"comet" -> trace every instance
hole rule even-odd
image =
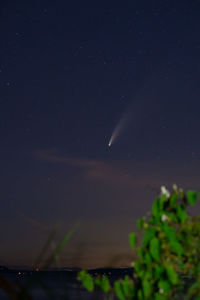
[[[139,98],[136,100],[130,105],[128,107],[123,114],[114,129],[111,136],[108,145],[110,148],[115,142],[122,134],[129,125],[133,122],[131,126],[133,135],[135,136],[144,129],[142,129],[142,121],[143,119],[150,120],[150,116],[152,118],[153,114],[156,118],[156,112],[157,114],[160,106],[159,103],[159,98],[155,99],[152,97],[154,99],[148,99],[147,96],[143,99]]]
[[[115,127],[112,134],[108,144],[109,147],[113,146],[112,145],[122,132],[126,126],[130,123],[132,114],[131,111],[126,111],[122,116],[120,120],[116,126]]]
[[[157,92],[157,86],[160,86],[162,82],[160,83],[159,79],[155,75],[151,75],[149,79],[143,84],[143,89],[138,90],[138,92],[134,95],[134,99],[129,105],[126,109],[116,125],[109,140],[108,147],[111,147],[115,142],[122,134],[132,121],[134,123],[131,124],[132,130],[132,136],[136,137],[143,130],[148,130],[143,128],[143,119],[146,123],[152,121],[152,119],[158,120],[158,114],[163,110],[163,106],[166,105],[162,100]]]

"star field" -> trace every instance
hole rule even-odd
[[[169,189],[174,182],[182,187],[199,189],[199,180],[200,146],[199,139],[200,121],[199,117],[200,103],[200,34],[200,1],[100,1],[71,3],[64,1],[50,2],[45,0],[39,1],[2,2],[0,12],[0,138],[1,171],[0,191],[1,207],[0,212],[1,232],[1,251],[0,264],[15,265],[31,265],[49,234],[58,225],[60,238],[77,222],[81,224],[63,254],[62,261],[63,266],[93,267],[109,265],[111,259],[121,253],[127,254],[127,260],[117,264],[129,265],[130,251],[128,243],[128,234],[134,230],[137,218],[145,214],[150,208],[153,200],[159,191],[161,185],[166,185]],[[128,115],[130,119],[120,132],[112,146],[108,147],[110,137],[124,115]],[[79,260],[75,260],[74,255],[80,249]]]

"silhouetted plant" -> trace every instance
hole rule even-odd
[[[31,300],[33,299],[31,295],[30,294],[30,290],[33,286],[38,285],[45,291],[47,296],[51,299],[53,298],[53,291],[48,287],[43,282],[40,277],[40,272],[33,271],[33,275],[28,279],[24,285],[21,285],[18,280],[14,283],[9,282],[8,280],[0,276],[0,289],[2,289],[9,297],[9,299],[18,300]],[[69,239],[75,231],[78,224],[68,232],[61,241],[53,250],[51,254],[45,261],[45,262],[41,268],[43,270],[45,270],[49,268],[54,261],[58,262],[59,256],[60,253],[67,243]],[[52,241],[54,237],[54,231],[49,237],[42,250],[37,260],[37,264],[36,264],[35,270],[39,270],[39,268],[36,268],[40,263],[41,259],[45,256],[47,251],[49,248]],[[67,296],[64,298],[67,299]]]
[[[78,274],[78,279],[88,291],[93,291],[96,285],[105,293],[111,295],[115,294],[120,300],[131,299],[154,299],[158,300],[175,299],[181,295],[186,299],[191,299],[200,300],[200,216],[192,216],[188,215],[187,208],[191,205],[195,205],[196,201],[200,199],[200,193],[192,190],[185,193],[182,189],[178,189],[176,185],[173,185],[173,190],[171,194],[165,187],[161,187],[161,194],[153,201],[152,211],[149,217],[145,217],[138,219],[137,224],[138,229],[142,231],[143,237],[140,247],[138,244],[138,235],[135,233],[130,233],[129,240],[132,249],[136,250],[138,257],[133,263],[134,270],[133,277],[125,276],[125,278],[115,281],[112,287],[107,276],[94,278],[87,272],[83,270]]]

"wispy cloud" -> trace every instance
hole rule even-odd
[[[116,186],[133,188],[135,187],[139,187],[157,190],[159,186],[164,184],[169,185],[176,183],[184,185],[193,183],[193,185],[198,183],[198,179],[197,172],[192,174],[191,174],[190,170],[192,170],[194,164],[190,162],[183,164],[179,162],[166,161],[162,162],[158,161],[136,161],[126,160],[112,161],[78,158],[69,157],[61,154],[55,149],[52,149],[44,151],[38,151],[36,154],[39,159],[43,161],[47,161],[51,163],[55,163],[64,164],[71,167],[78,168],[78,172],[80,172],[83,179],[91,182],[91,181],[108,183]]]

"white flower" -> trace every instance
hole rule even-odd
[[[177,192],[178,190],[178,188],[176,184],[173,184],[173,188],[174,192]]]
[[[161,196],[164,195],[168,198],[170,197],[170,192],[164,187],[166,186],[161,186]]]
[[[159,290],[160,295],[161,294],[165,293],[164,292],[164,291],[161,287]]]
[[[168,216],[164,214],[163,214],[161,218],[162,222],[166,221],[167,219],[168,221]]]
[[[131,262],[130,266],[133,267],[135,267],[135,262],[133,262],[135,261]]]

